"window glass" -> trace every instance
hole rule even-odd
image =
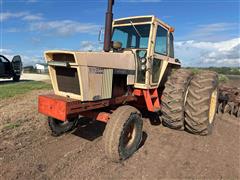
[[[2,63],[8,62],[5,58],[1,57],[0,58],[0,62],[4,62]]]
[[[137,71],[137,83],[140,83],[145,84],[145,79],[146,69],[141,67],[144,66],[146,67],[146,62],[141,62],[141,61],[142,58],[146,58],[147,52],[146,50],[139,50],[135,53],[137,53],[137,59],[138,57],[137,66],[138,64]]]
[[[159,79],[160,73],[161,60],[157,59],[154,59],[153,62],[153,67],[152,72],[153,70],[152,77],[152,82],[154,83],[158,83]]]
[[[148,45],[150,30],[150,24],[146,24],[148,25],[133,25],[128,26],[116,27],[114,28],[113,33],[112,41],[117,41],[122,43],[122,47],[125,48],[141,48],[145,49],[149,46]]]
[[[174,58],[174,38],[172,33],[170,33],[170,40],[169,38],[170,42],[170,46],[169,55],[171,58]]]
[[[167,55],[167,51],[168,51],[167,47],[168,31],[162,27],[160,26],[158,26],[157,35],[156,37],[155,52],[160,54]]]

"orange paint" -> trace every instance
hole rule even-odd
[[[60,99],[50,98],[46,96],[39,96],[38,101],[38,112],[39,112],[47,116],[53,117],[57,119],[62,121],[66,121],[67,117],[66,118],[67,112],[67,102],[59,100]]]
[[[107,123],[110,118],[110,113],[102,112],[89,111],[85,112],[82,112],[81,114],[82,116],[97,120],[97,121],[101,121],[102,122]]]
[[[158,90],[156,89],[135,89],[133,92],[134,95],[137,96],[144,96],[145,101],[148,111],[155,112],[160,110],[160,103],[158,94]]]

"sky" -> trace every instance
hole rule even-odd
[[[104,27],[105,13],[107,5],[107,0],[0,0],[0,28],[1,32],[0,47],[0,54],[6,55],[10,59],[17,54],[21,55],[25,66],[34,64],[38,62],[43,62],[43,52],[47,50],[59,49],[70,50],[79,50],[83,51],[94,50],[98,51],[102,49],[102,44],[98,42],[98,38],[99,30]],[[183,66],[205,67],[214,66],[219,66],[240,67],[240,0],[115,0],[114,13],[114,18],[143,15],[154,15],[175,28],[175,57],[181,60]]]

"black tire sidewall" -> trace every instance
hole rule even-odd
[[[142,138],[142,131],[143,123],[141,117],[136,113],[131,113],[131,114],[125,123],[123,127],[119,141],[119,149],[118,147],[119,153],[121,160],[124,160],[131,156],[138,148],[141,142]],[[125,148],[124,145],[124,138],[125,132],[133,122],[136,127],[136,134],[134,140],[134,141],[130,147],[129,148]]]
[[[20,76],[18,75],[14,75],[13,77],[13,81],[16,82],[18,82],[20,80]]]
[[[73,129],[74,128],[76,124],[76,120],[74,120],[68,121],[63,124],[61,124],[61,121],[51,117],[48,117],[48,121],[50,128],[52,131],[52,135],[54,136],[58,136]]]

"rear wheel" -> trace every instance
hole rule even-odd
[[[13,77],[13,81],[18,82],[20,80],[20,76],[18,75],[14,75]]]
[[[64,133],[72,130],[76,127],[78,119],[77,118],[66,121],[61,121],[57,119],[50,117],[48,117],[48,123],[50,128],[52,132],[52,135],[56,137],[56,136],[60,136],[60,135],[64,134]]]
[[[115,162],[120,162],[118,161],[124,160],[131,156],[138,148],[141,142],[142,136],[142,128],[143,124],[140,113],[137,109],[131,106],[122,106],[113,112],[113,113],[110,118],[110,120],[107,124],[104,133],[103,137],[104,141],[105,152],[108,158]]]
[[[190,82],[192,76],[192,72],[187,70],[182,69],[178,69],[178,70],[173,71],[171,75],[169,76],[167,81],[165,84],[165,88],[163,92],[162,101],[162,119],[163,125],[175,129],[184,129],[184,109],[186,97],[188,86]]]
[[[204,135],[208,135],[212,132],[213,122],[214,122],[217,109],[218,99],[218,75],[214,72],[206,71],[202,71],[201,73],[195,74],[189,86],[188,93],[186,101],[185,112],[186,117],[185,118],[185,126],[186,130],[194,134]]]
[[[240,106],[238,106],[238,110],[236,116],[236,117],[240,117]]]

